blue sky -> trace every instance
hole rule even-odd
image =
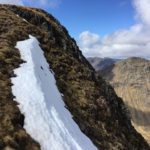
[[[72,37],[76,39],[78,45],[83,53],[85,57],[94,56],[103,57],[122,58],[126,58],[135,56],[138,57],[142,57],[150,59],[150,0],[93,0],[95,1],[89,0],[29,0],[0,0],[0,3],[15,4],[22,5],[26,6],[39,7],[46,10],[50,13],[54,15],[67,29]]]
[[[127,1],[121,0],[94,0],[94,4],[92,0],[64,0],[59,6],[55,8],[51,8],[47,9],[50,13],[52,13],[55,17],[59,19],[62,24],[68,29],[70,34],[77,39],[80,33],[85,30],[89,30],[102,36],[106,34],[111,33],[120,28],[126,28],[130,26],[134,23],[134,17],[133,19],[134,14],[134,10],[131,4],[131,0],[125,0]]]
[[[94,4],[92,0],[55,0],[51,1],[56,4],[54,6],[46,5],[41,5],[35,4],[39,7],[41,7],[51,13],[68,29],[70,34],[75,38],[77,39],[80,33],[85,30],[89,30],[102,36],[106,34],[111,33],[120,28],[126,28],[132,25],[135,21],[133,17],[134,15],[134,11],[131,0],[94,0]],[[24,5],[29,5],[28,1],[24,0]],[[30,2],[30,6],[34,5],[36,5]]]

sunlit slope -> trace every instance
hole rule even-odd
[[[120,96],[121,97],[129,108],[131,115],[133,124],[137,130],[138,131],[143,135],[146,140],[150,143],[150,61],[140,58],[131,58],[117,63],[111,68],[109,68],[103,71],[103,75],[113,86],[119,97]]]

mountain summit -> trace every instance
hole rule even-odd
[[[105,150],[148,150],[150,149],[144,138],[132,127],[128,112],[121,98],[117,96],[112,87],[108,84],[96,73],[92,67],[84,57],[76,44],[75,40],[70,37],[66,29],[52,16],[44,11],[39,9],[22,7],[9,5],[0,5],[0,149],[5,150],[86,150],[92,150],[96,149]]]

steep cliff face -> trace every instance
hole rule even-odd
[[[126,109],[121,99],[115,93],[112,87],[105,82],[99,75],[97,75],[92,67],[82,55],[75,42],[69,35],[66,29],[52,16],[42,10],[29,8],[5,5],[0,5],[0,149],[8,149],[6,148],[24,150],[36,150],[40,149],[40,145],[27,133],[23,127],[24,123],[24,118],[17,106],[19,105],[17,102],[13,101],[14,97],[12,94],[11,87],[12,86],[10,78],[16,75],[12,71],[24,62],[21,59],[19,51],[15,47],[17,41],[28,39],[30,35],[36,37],[40,43],[40,45],[49,64],[54,73],[55,78],[57,82],[57,86],[59,90],[63,95],[63,99],[66,105],[66,108],[70,111],[73,116],[73,118],[80,128],[82,132],[90,138],[97,147],[98,149],[109,150],[148,150],[150,149],[148,145],[140,134],[138,134],[132,126]]]
[[[145,139],[150,143],[150,112],[149,108],[150,104],[150,61],[140,58],[132,57],[134,58],[129,58],[125,60],[119,61],[121,62],[116,63],[109,67],[102,70],[101,71],[99,67],[99,72],[106,80],[110,82],[110,83],[114,88],[117,94],[123,99],[125,103],[128,107],[130,111],[132,119],[132,122],[137,131],[142,134]]]

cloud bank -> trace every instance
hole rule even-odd
[[[7,4],[22,5],[35,7],[46,8],[44,9],[51,7],[49,8],[54,8],[58,7],[61,2],[61,0],[0,0],[0,3],[3,4]]]
[[[80,34],[79,39],[79,46],[83,53],[86,57],[93,56],[105,57],[120,58],[125,58],[134,56],[147,58],[150,59],[150,8],[150,1],[148,0],[134,0],[133,3],[134,7],[136,11],[136,18],[138,21],[138,23],[126,29],[119,30],[111,34],[101,37],[98,35],[89,31],[85,31]]]
[[[22,0],[24,4],[34,7],[32,6],[36,7],[45,8],[55,8],[59,6],[61,2],[61,0],[37,0],[39,1],[35,0]]]
[[[23,5],[23,2],[20,0],[0,0],[0,4],[8,4],[19,5]]]

